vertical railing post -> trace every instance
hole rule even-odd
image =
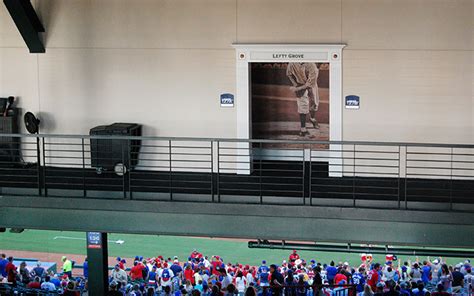
[[[214,141],[212,140],[210,141],[211,147],[210,145],[211,155],[210,157],[211,161],[211,190],[212,202],[216,201],[215,200],[214,179]]]
[[[308,191],[309,203],[311,207],[313,205],[312,200],[312,146],[313,145],[309,144],[309,178]]]
[[[259,190],[260,196],[259,198],[260,204],[263,204],[263,178],[262,174],[263,170],[262,165],[263,165],[262,160],[262,142],[259,142]],[[253,149],[249,149],[249,156],[252,150],[253,153]],[[251,145],[249,142],[249,146]]]
[[[42,175],[41,170],[42,172],[41,159],[40,138],[37,134],[36,137],[36,144],[37,162],[37,176],[38,188],[38,192],[39,196],[42,196]]]
[[[303,144],[302,155],[302,193],[303,205],[307,204],[306,203],[306,193],[305,195],[306,187],[305,188],[306,181],[306,175],[305,171],[306,161],[305,148],[305,144]]]
[[[354,144],[353,147],[353,170],[352,187],[353,203],[353,207],[356,207],[356,200],[355,187],[356,169],[356,144]],[[342,172],[344,171],[344,167],[342,164]],[[342,159],[341,158],[341,163],[343,163]],[[343,159],[343,156],[342,157]]]
[[[400,168],[401,164],[401,147],[402,146],[398,145],[398,169],[397,192],[398,193],[397,195],[398,209],[400,209],[401,205],[401,195],[400,197],[401,192],[400,188],[401,170]]]
[[[86,198],[87,196],[86,183],[85,160],[85,143],[84,138],[81,138],[82,156],[82,172],[83,190],[83,197]]]
[[[126,171],[125,152],[125,140],[120,140],[122,153],[122,162],[121,160],[122,168],[122,182],[123,198],[126,199],[127,199],[126,180]]]
[[[453,209],[453,147],[451,147],[450,150],[450,188],[449,192],[450,202],[450,211],[454,210]]]
[[[128,139],[128,148],[127,152],[128,156],[128,173],[127,177],[128,183],[128,187],[129,199],[132,200],[133,198],[133,192],[131,184],[132,174],[132,163],[133,163],[132,159],[135,157],[137,157],[137,162],[138,160],[138,155],[134,156],[133,152],[132,140]]]
[[[405,175],[404,184],[404,194],[405,210],[409,209],[408,208],[408,190],[407,192],[408,186],[408,170],[407,166],[408,162],[408,146],[405,145],[405,172],[404,177]]]
[[[220,191],[220,141],[217,141],[217,175],[216,186],[218,202],[222,201],[221,200]]]
[[[48,196],[48,191],[46,179],[46,155],[45,142],[45,138],[43,138],[42,143],[42,149],[43,163],[43,167],[42,171],[43,177],[44,195],[47,196]]]
[[[169,160],[169,183],[170,197],[170,201],[174,200],[173,199],[173,190],[172,188],[173,186],[172,181],[173,183],[172,172],[172,143],[170,139],[168,144]]]

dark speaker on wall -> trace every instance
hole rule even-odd
[[[20,161],[20,137],[15,137],[10,136],[7,134],[14,134],[18,133],[19,128],[18,121],[18,109],[14,108],[8,109],[8,116],[0,116],[0,164],[2,166],[15,164]]]

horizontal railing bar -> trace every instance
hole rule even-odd
[[[437,160],[419,159],[407,159],[408,162],[419,162],[436,163],[465,163],[474,164],[474,161],[470,161],[466,160],[467,161],[459,160]]]
[[[438,152],[440,153],[430,152],[411,152],[407,151],[406,154],[409,155],[435,155],[458,156],[473,156],[474,158],[474,154],[466,153],[455,153],[457,152],[450,153],[448,152],[444,153]]]
[[[458,148],[474,148],[474,144],[451,144],[429,143],[399,142],[381,142],[359,141],[328,141],[306,140],[280,140],[258,139],[246,139],[224,138],[204,138],[182,137],[165,137],[143,136],[134,136],[100,135],[77,135],[55,134],[2,134],[2,137],[29,138],[71,139],[107,139],[130,140],[151,140],[174,141],[186,141],[209,142],[251,143],[298,144],[308,144],[319,145],[323,144],[328,145],[342,145],[391,146],[424,147],[435,147]]]

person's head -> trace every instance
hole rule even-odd
[[[331,264],[329,265],[334,267],[335,266],[335,262],[333,261],[332,261],[329,263]]]
[[[395,290],[396,284],[397,283],[393,280],[390,280],[386,282],[387,287],[392,291]]]
[[[249,286],[245,291],[245,295],[243,296],[257,296],[257,294],[256,290],[253,286]]]
[[[392,272],[392,268],[390,265],[387,269],[387,270],[390,274]]]
[[[151,296],[155,295],[155,291],[153,287],[148,287],[147,292],[147,296]]]
[[[67,258],[66,256],[62,256],[61,261],[64,262],[68,259]]]
[[[45,282],[49,282],[51,279],[49,275],[46,275],[45,278]]]
[[[373,268],[375,271],[379,271],[380,269],[380,263],[375,263],[373,267]]]
[[[73,281],[71,281],[67,283],[67,289],[72,291],[73,290],[75,289],[75,285]]]
[[[439,292],[443,292],[444,290],[444,285],[441,283],[440,282],[437,286],[437,291]]]
[[[237,277],[241,277],[239,278],[243,277],[243,275],[242,271],[239,270],[237,274]]]
[[[218,294],[220,293],[220,289],[218,285],[213,285],[212,288],[212,293],[214,294]]]
[[[447,265],[448,264],[442,264],[441,269],[443,274],[445,275],[449,274],[449,269]]]
[[[109,286],[110,290],[113,291],[117,290],[117,283],[114,281],[112,281]]]
[[[358,272],[360,273],[364,273],[365,269],[364,267],[359,267]]]
[[[379,292],[383,292],[384,288],[385,287],[383,282],[378,282],[380,283],[377,283],[376,287],[376,291]]]
[[[322,266],[318,265],[313,269],[317,272],[320,273],[321,271],[321,267]]]
[[[364,295],[372,295],[373,293],[373,292],[370,286],[366,284],[364,287]]]
[[[8,258],[7,260],[10,262],[13,262],[13,257],[11,256],[9,257]]]
[[[41,278],[37,276],[34,278],[35,283],[36,282],[40,282],[41,280]]]
[[[169,294],[171,291],[171,287],[169,286],[165,286],[164,288],[164,292],[167,294]]]
[[[201,296],[201,292],[199,290],[195,289],[193,291],[192,289],[191,295],[194,296]]]
[[[273,273],[275,272],[277,268],[275,264],[271,264],[273,265],[270,265],[270,272]]]
[[[236,290],[236,286],[235,288],[234,284],[229,284],[227,287],[227,292],[231,294],[234,294]]]
[[[1,256],[2,259],[5,259],[6,258],[6,254],[2,253]]]
[[[418,263],[414,263],[413,266],[415,269],[418,269],[419,267]]]
[[[424,285],[423,280],[422,282],[421,280],[417,282],[417,287],[419,290],[420,291],[424,289]]]
[[[409,284],[406,282],[404,281],[400,283],[400,288],[404,290],[410,289],[409,288]]]
[[[20,267],[23,268],[27,267],[25,266],[27,265],[25,261],[23,261],[20,263]]]
[[[292,254],[293,252],[293,254],[297,254],[297,250],[293,250]]]

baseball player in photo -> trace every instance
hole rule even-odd
[[[305,136],[309,134],[306,127],[307,114],[310,114],[309,120],[314,125],[312,126],[318,130],[319,126],[315,117],[315,114],[319,106],[319,94],[317,82],[319,71],[315,63],[296,63],[290,62],[288,64],[286,73],[293,86],[290,88],[296,93],[298,111],[300,118],[301,127],[300,134],[301,136]]]

